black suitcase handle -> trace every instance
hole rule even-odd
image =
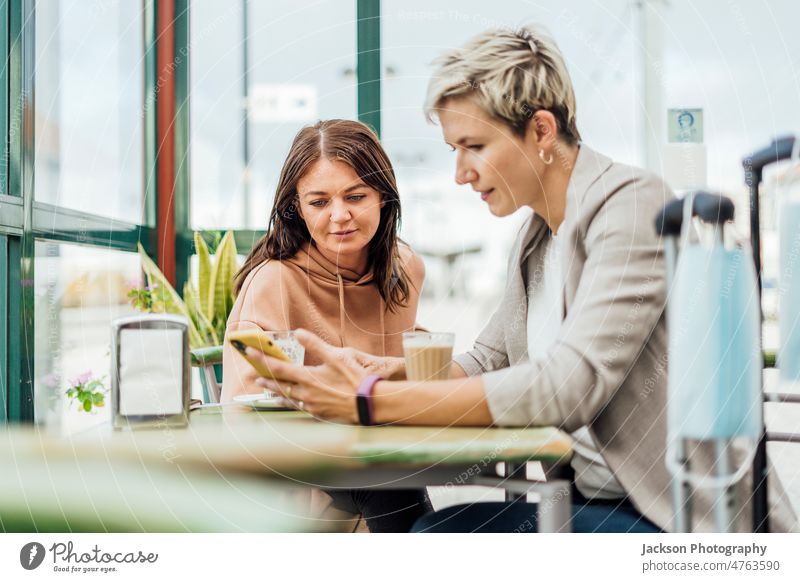
[[[747,156],[742,162],[746,173],[760,173],[764,167],[773,163],[790,158],[794,149],[796,138],[792,134],[775,138],[770,145]]]
[[[697,216],[704,222],[711,224],[721,224],[734,220],[734,203],[727,197],[703,191],[694,192],[692,216]],[[655,221],[656,233],[662,236],[678,236],[681,231],[684,212],[684,199],[671,200],[658,214]]]

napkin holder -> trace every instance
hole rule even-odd
[[[139,427],[179,427],[188,425],[190,386],[189,322],[185,317],[165,314],[148,314],[117,319],[112,323],[111,360],[111,388],[112,424],[115,429]]]

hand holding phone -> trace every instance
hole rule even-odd
[[[246,348],[251,347],[271,357],[288,362],[292,361],[284,352],[263,330],[256,329],[230,331],[227,335],[227,340],[250,364],[261,376],[267,378],[275,380],[284,380],[275,376],[261,361],[252,359],[246,354]]]

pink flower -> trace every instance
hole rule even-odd
[[[92,374],[90,370],[85,372],[72,381],[73,386],[85,384],[90,381]]]

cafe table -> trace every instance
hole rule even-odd
[[[570,512],[569,484],[559,479],[535,482],[524,479],[525,462],[540,461],[549,470],[564,465],[571,458],[571,442],[568,436],[553,427],[506,428],[488,427],[356,426],[320,421],[301,411],[255,411],[245,407],[219,405],[191,411],[189,425],[184,428],[159,427],[116,430],[103,426],[49,444],[50,449],[81,450],[82,458],[126,460],[193,471],[203,470],[221,475],[264,477],[270,486],[391,489],[430,486],[486,485],[504,488],[510,498],[536,491],[540,496],[540,508],[547,507],[549,511],[540,512],[540,531],[568,531]],[[497,471],[499,462],[507,468],[501,476]]]
[[[99,532],[283,532],[314,531],[327,525],[309,515],[309,507],[298,502],[281,487],[254,474],[217,472],[200,465],[173,464],[163,458],[127,451],[123,455],[75,440],[56,438],[35,427],[0,426],[0,465],[4,474],[0,490],[0,532],[94,533]]]
[[[335,427],[349,438],[346,452],[337,456],[332,470],[321,472],[312,485],[326,487],[391,489],[430,486],[482,485],[503,488],[509,501],[533,492],[539,494],[538,516],[539,530],[543,532],[569,531],[571,515],[571,483],[551,476],[571,459],[572,452],[570,436],[553,427],[526,427],[512,428],[490,427],[378,426],[369,427],[333,424],[320,421],[303,412],[295,411],[243,412],[244,416],[237,415],[243,408],[212,407],[194,412],[192,423],[196,426],[248,422],[263,423],[278,434],[289,428],[302,430],[304,434],[312,434],[323,427]],[[528,461],[540,461],[551,478],[546,481],[527,482],[525,468]],[[503,475],[498,475],[497,468],[500,462],[504,468]]]

